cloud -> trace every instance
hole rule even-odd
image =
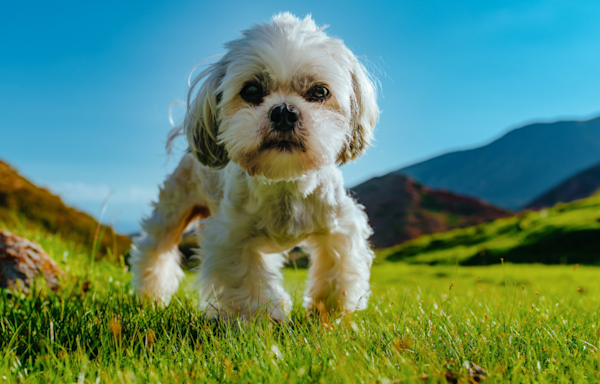
[[[79,182],[65,182],[61,183],[54,183],[48,187],[54,193],[62,197],[66,202],[79,203],[103,203],[106,198],[110,196],[110,203],[141,204],[148,205],[151,200],[156,198],[158,192],[156,187],[146,187],[134,186],[120,187],[110,186],[106,184],[90,184]]]
[[[139,223],[142,218],[150,213],[151,207],[150,202],[158,197],[158,187],[132,186],[111,186],[107,184],[91,184],[80,182],[63,182],[49,184],[48,189],[61,197],[66,204],[91,215],[99,220],[105,200],[110,196],[102,222],[114,226],[121,233],[136,233],[140,231]]]

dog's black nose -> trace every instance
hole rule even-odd
[[[294,124],[298,121],[299,117],[299,113],[296,107],[292,105],[288,104],[282,104],[273,107],[270,111],[270,119],[273,124],[274,129],[281,132],[286,132],[294,129]]]

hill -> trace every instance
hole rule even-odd
[[[537,210],[543,208],[553,206],[560,202],[569,202],[588,197],[600,190],[600,163],[592,167],[571,177],[525,206],[525,209]]]
[[[18,217],[24,217],[27,221],[40,226],[52,233],[57,233],[91,246],[94,238],[98,223],[94,218],[89,215],[65,205],[59,197],[54,195],[44,188],[37,187],[4,162],[0,161],[0,220],[9,223],[20,221]],[[102,254],[109,251],[114,254],[122,254],[129,248],[130,242],[129,237],[116,234],[111,227],[103,226],[101,230],[102,236],[99,242],[99,249]]]
[[[565,121],[531,124],[511,131],[488,145],[473,149],[448,153],[394,172],[408,176],[431,188],[447,190],[482,199],[492,204],[512,210],[518,210],[532,200],[572,175],[600,162],[600,117],[585,121]]]
[[[490,205],[482,201],[448,192],[434,190],[424,186],[405,176],[397,174],[389,174],[382,177],[374,178],[353,188],[354,197],[364,205],[374,232],[371,241],[375,248],[389,247],[420,236],[426,234],[446,231],[455,228],[470,226],[503,217],[511,216],[510,212]]]
[[[502,257],[506,262],[523,263],[544,263],[548,264],[567,263],[596,264],[600,262],[600,194],[589,198],[566,204],[559,204],[552,208],[536,212],[528,211],[513,217],[501,219],[476,226],[421,237],[398,246],[381,251],[379,257],[394,261],[401,260],[409,263],[446,264],[476,265],[500,263]]]

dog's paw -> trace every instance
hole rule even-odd
[[[163,254],[159,256],[159,262],[145,264],[141,262],[132,265],[132,270],[134,277],[133,282],[139,295],[145,298],[149,298],[164,306],[168,305],[172,297],[178,290],[180,281],[185,277],[184,273],[176,259],[168,254]]]

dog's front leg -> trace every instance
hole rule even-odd
[[[201,306],[206,312],[208,317],[237,317],[248,318],[258,313],[264,313],[277,320],[286,321],[292,306],[290,298],[281,285],[282,276],[281,271],[285,258],[280,254],[266,254],[258,251],[257,246],[263,242],[254,238],[244,238],[245,230],[236,226],[239,222],[233,223],[229,221],[227,226],[217,220],[211,220],[205,226],[202,232],[204,236],[201,251],[203,258],[199,277]]]
[[[202,181],[196,171],[199,165],[192,155],[188,154],[182,160],[174,172],[168,177],[160,191],[158,202],[154,204],[154,209],[151,216],[144,220],[142,224],[143,231],[140,236],[136,237],[132,246],[130,262],[133,276],[133,282],[140,294],[157,300],[163,304],[167,304],[173,294],[177,291],[180,280],[185,276],[180,266],[180,255],[177,246],[186,227],[193,219],[199,216],[208,216],[210,212],[206,201],[201,197],[200,188]]]
[[[368,239],[373,232],[368,224],[367,217],[362,208],[348,197],[341,205],[338,216],[338,226],[327,233],[311,235],[305,243],[308,247],[311,261],[308,284],[304,299],[304,306],[310,312],[316,310],[338,310],[344,312],[350,312],[366,308],[370,292],[370,270],[374,254],[369,245]]]

